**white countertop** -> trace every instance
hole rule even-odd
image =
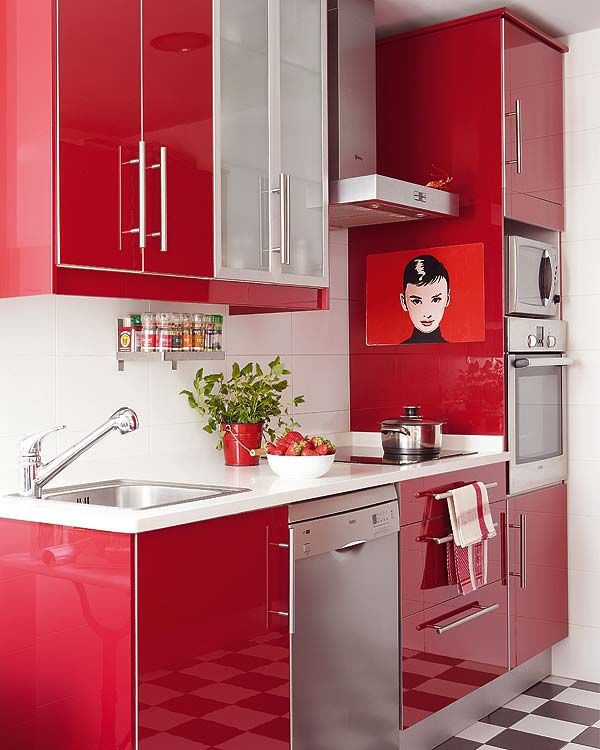
[[[336,463],[328,475],[317,480],[290,480],[277,477],[264,461],[259,467],[239,468],[226,467],[218,463],[204,463],[198,454],[155,455],[137,460],[131,457],[109,461],[83,463],[78,468],[75,462],[61,478],[52,483],[52,487],[121,478],[191,484],[216,485],[249,490],[233,495],[143,510],[134,510],[30,499],[0,495],[0,518],[52,524],[122,533],[137,533],[185,524],[347,492],[506,461],[510,455],[498,448],[471,455],[442,459],[433,462],[401,466],[365,465]],[[476,450],[472,437],[465,449]],[[354,450],[359,452],[355,439]]]

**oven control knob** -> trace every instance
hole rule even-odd
[[[529,348],[534,348],[537,346],[538,342],[537,336],[533,334],[530,334],[527,339]]]
[[[551,348],[555,347],[557,343],[557,340],[555,336],[549,335],[547,338],[547,345],[550,349]]]

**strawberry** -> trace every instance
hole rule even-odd
[[[285,451],[286,451],[288,446],[287,442],[285,438],[281,438],[277,440],[276,445],[277,449],[282,451],[285,455]]]
[[[290,431],[282,438],[288,446],[303,440],[305,439],[303,435],[296,431]]]
[[[274,451],[277,450],[277,446],[271,442],[270,442],[266,445],[265,449],[268,454],[274,454]]]
[[[316,455],[321,455],[319,456],[327,455],[328,453],[328,446],[324,443],[320,443],[322,444],[317,445],[315,449]]]
[[[335,453],[336,451],[336,447],[332,441],[326,439],[325,444],[327,447],[327,455],[330,455]]]
[[[301,456],[314,456],[318,455],[316,451],[311,447],[309,447],[310,443],[303,448],[301,452]]]
[[[297,456],[301,455],[302,451],[305,446],[305,441],[303,440],[300,442],[295,442],[289,445],[285,453],[286,456]]]
[[[285,455],[284,451],[276,447],[271,451],[269,453],[270,455],[281,456]]]

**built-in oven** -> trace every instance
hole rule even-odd
[[[507,401],[508,439],[510,455],[509,474],[509,493],[516,494],[536,488],[551,485],[566,479],[567,473],[566,410],[566,386],[567,370],[572,361],[566,356],[566,323],[562,321],[543,321],[535,319],[507,318],[507,366],[508,386]]]
[[[507,290],[506,311],[508,315],[520,315],[553,318],[559,318],[560,292],[560,253],[557,240],[555,245],[517,236],[508,236],[507,241]]]

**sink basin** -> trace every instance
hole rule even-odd
[[[225,496],[248,491],[244,489],[203,485],[174,484],[136,480],[113,480],[91,484],[43,490],[42,500],[47,500],[89,505],[139,510],[167,506]]]

